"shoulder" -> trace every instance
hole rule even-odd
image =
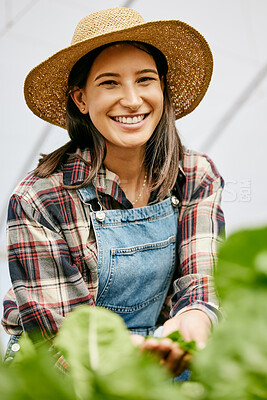
[[[185,175],[186,180],[184,190],[184,194],[185,198],[189,199],[193,196],[201,196],[206,192],[206,194],[216,191],[223,187],[223,180],[221,176],[214,163],[209,156],[200,152],[194,150],[188,149],[184,149],[184,157],[182,165]]]
[[[62,187],[62,172],[57,172],[45,178],[40,178],[31,174],[24,178],[15,189],[10,199],[8,210],[8,225],[11,226],[18,223],[22,226],[28,225],[32,227],[41,225],[60,233],[63,225],[64,227],[70,218],[72,218],[73,204],[73,200],[68,190]]]
[[[208,173],[214,175],[214,178],[218,178],[221,176],[220,175],[215,165],[215,164],[211,158],[205,154],[194,150],[184,148],[184,159],[182,164],[185,174],[193,174],[200,178],[204,176],[204,175]]]
[[[27,217],[41,221],[44,219],[50,223],[58,226],[67,223],[74,218],[72,215],[76,213],[78,205],[80,202],[77,192],[76,186],[82,184],[86,178],[90,169],[90,160],[88,151],[78,152],[69,155],[66,161],[62,164],[58,170],[45,178],[41,178],[31,173],[22,180],[14,190],[10,200],[9,206],[8,219],[14,219]]]
[[[16,197],[26,201],[27,202],[34,202],[40,197],[50,196],[53,193],[57,193],[61,192],[62,188],[62,172],[57,172],[45,178],[41,178],[36,176],[32,173],[28,175],[20,182],[12,193],[12,197]]]

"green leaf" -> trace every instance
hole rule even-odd
[[[235,296],[234,292],[239,289],[251,289],[256,286],[258,290],[263,290],[267,292],[267,227],[258,229],[240,231],[231,235],[220,249],[218,257],[218,262],[216,272],[216,285],[219,294],[222,300],[229,297]]]
[[[55,367],[56,360],[50,350],[48,344],[34,345],[25,333],[19,341],[20,349],[17,353],[13,361],[9,364],[5,364],[0,367],[0,400],[76,400],[71,380],[68,376],[63,376]]]
[[[173,332],[168,335],[167,337],[171,339],[172,341],[180,343],[185,341],[181,333],[179,333],[181,332],[177,330]]]
[[[84,396],[89,393],[92,393],[93,382],[97,374],[105,375],[121,367],[121,353],[125,357],[131,357],[134,351],[130,338],[129,333],[126,328],[123,321],[119,316],[104,309],[87,306],[80,306],[66,318],[55,341],[55,345],[60,350],[70,366],[71,372],[77,392],[80,396]]]
[[[178,343],[180,348],[188,352],[193,353],[197,350],[196,343],[194,340],[189,341],[185,341],[185,340],[180,332],[180,331],[177,330],[168,335],[167,337]]]

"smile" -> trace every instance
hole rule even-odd
[[[125,124],[136,124],[140,122],[145,119],[145,117],[149,114],[143,114],[141,115],[136,116],[132,117],[127,116],[121,116],[111,117],[114,121]]]

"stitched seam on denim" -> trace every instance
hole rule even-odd
[[[174,213],[178,213],[178,210],[176,211],[171,210],[167,212],[158,216],[151,216],[147,218],[138,219],[133,221],[126,220],[124,221],[120,220],[112,222],[105,221],[101,222],[95,221],[95,218],[94,221],[96,224],[94,226],[95,229],[105,229],[105,227],[116,226],[120,227],[124,225],[133,224],[137,224],[143,221],[149,222],[153,222],[153,221],[162,219],[171,215]],[[106,220],[108,217],[109,216],[106,216]]]
[[[111,254],[112,256],[119,255],[130,254],[134,254],[137,252],[141,251],[145,251],[155,249],[159,249],[167,247],[170,244],[176,241],[176,236],[172,236],[167,239],[163,241],[153,243],[149,243],[126,248],[112,249],[111,250]]]
[[[115,272],[114,259],[115,258],[111,257],[111,261],[109,271],[109,273],[104,286],[101,292],[97,298],[96,304],[99,305],[99,301],[108,291],[111,284],[113,280],[114,274]],[[99,275],[100,277],[101,272],[101,270]]]
[[[134,312],[138,310],[140,310],[157,301],[162,297],[165,292],[164,290],[146,301],[135,306],[131,306],[125,307],[117,306],[106,304],[100,302],[96,305],[100,306],[104,306],[106,308],[110,309],[111,311],[115,311],[121,313],[129,313]]]

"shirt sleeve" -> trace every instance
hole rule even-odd
[[[4,320],[7,326],[10,319],[21,323],[21,328],[30,334],[35,331],[41,332],[44,339],[49,339],[55,335],[59,328],[64,317],[75,307],[84,303],[93,305],[94,301],[78,267],[72,260],[68,246],[58,227],[49,220],[45,214],[35,208],[24,199],[14,194],[9,205],[8,216],[7,239],[10,274],[17,307],[19,312],[19,320],[15,312],[14,301],[10,298],[6,305]],[[10,313],[10,317],[6,314]]]
[[[188,310],[197,309],[204,311],[209,317],[212,323],[216,323],[219,314],[219,306],[214,285],[214,270],[216,263],[217,249],[224,236],[224,217],[220,205],[223,186],[223,180],[216,169],[212,161],[206,156],[198,154],[185,154],[185,161],[184,170],[186,177],[186,181],[183,190],[183,199],[180,214],[178,232],[178,253],[180,261],[180,266],[179,277],[174,282],[174,293],[172,297],[172,305],[170,316],[172,317]]]

